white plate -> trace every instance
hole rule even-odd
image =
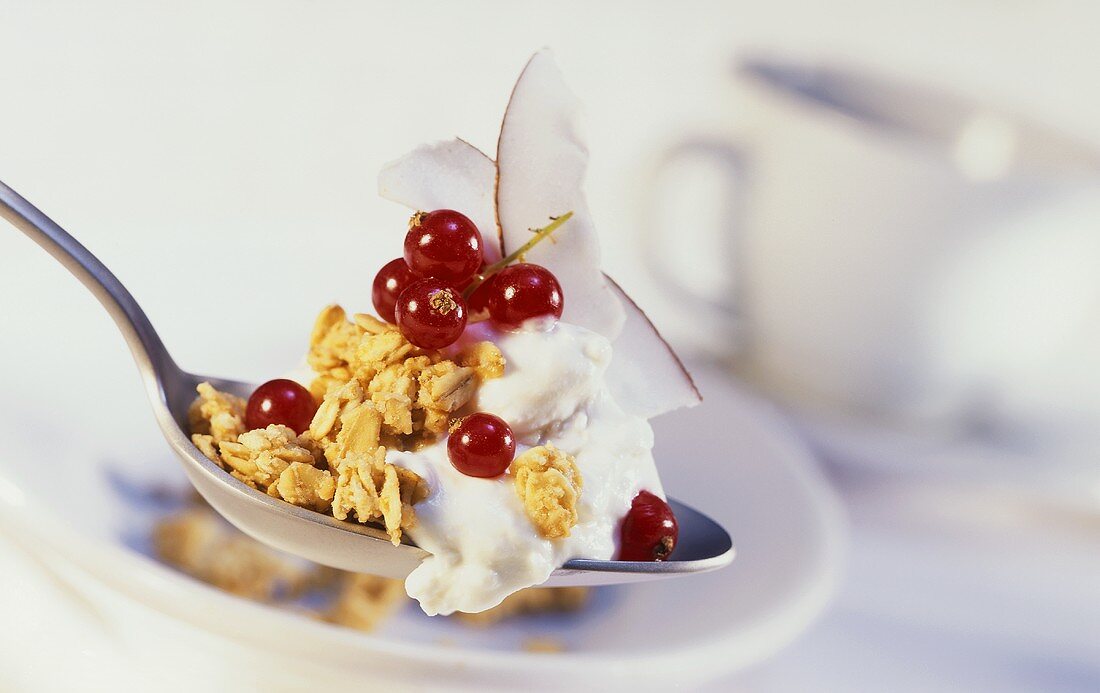
[[[809,458],[782,423],[763,408],[731,390],[703,386],[710,398],[705,406],[658,422],[659,453],[669,491],[706,509],[732,530],[740,554],[732,567],[718,573],[609,590],[598,595],[594,609],[581,617],[530,619],[483,631],[425,617],[409,608],[376,635],[363,635],[225,596],[165,569],[143,555],[144,539],[156,510],[119,491],[111,475],[123,475],[139,484],[182,483],[181,475],[147,420],[123,445],[93,430],[94,420],[73,436],[61,430],[49,445],[48,468],[34,427],[6,443],[1,491],[5,522],[105,614],[135,653],[162,639],[158,632],[180,631],[181,626],[150,617],[139,604],[238,643],[233,665],[267,676],[262,663],[274,652],[295,657],[291,670],[303,678],[353,679],[368,674],[373,681],[389,676],[405,682],[444,681],[477,685],[530,683],[528,676],[553,687],[564,665],[595,683],[633,679],[654,684],[707,680],[767,657],[802,631],[820,611],[834,586],[840,537],[837,504]],[[552,635],[568,643],[569,653],[551,656],[519,652],[524,637]],[[193,634],[188,649],[193,667],[225,668],[226,659],[213,644],[197,652]],[[123,405],[112,396],[113,406],[141,419],[141,399]],[[379,662],[365,671],[362,661]]]
[[[442,683],[472,686],[561,687],[564,670],[595,685],[630,682],[653,686],[711,680],[769,656],[804,630],[822,610],[834,588],[843,541],[843,524],[836,499],[807,450],[773,409],[732,388],[714,371],[698,373],[707,401],[698,409],[675,413],[657,421],[658,458],[668,492],[706,511],[729,528],[739,552],[733,566],[713,574],[613,589],[598,595],[594,608],[577,618],[535,618],[482,631],[428,618],[411,608],[370,636],[224,595],[164,567],[145,555],[149,527],[162,508],[143,505],[138,494],[119,493],[118,478],[140,487],[183,485],[182,471],[159,435],[130,360],[108,320],[84,292],[38,249],[1,242],[0,303],[7,331],[0,345],[0,379],[6,391],[0,402],[0,522],[83,596],[134,659],[160,661],[178,652],[177,677],[231,689],[244,677],[251,681]],[[258,351],[250,362],[249,332],[205,331],[207,307],[196,305],[186,326],[171,325],[165,340],[195,354],[205,344],[213,356],[210,368],[259,379],[272,353],[294,353],[299,330],[282,326],[282,342]],[[553,655],[522,652],[524,638],[548,635],[563,639],[569,651]],[[166,290],[154,297],[168,303],[176,297]]]

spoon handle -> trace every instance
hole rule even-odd
[[[61,263],[91,291],[110,314],[126,340],[151,395],[164,399],[162,388],[165,381],[172,382],[180,372],[143,311],[130,293],[108,269],[81,244],[41,211],[0,180],[0,215],[22,231]]]

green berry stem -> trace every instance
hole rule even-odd
[[[573,210],[557,217],[551,217],[551,223],[540,229],[535,229],[535,235],[515,251],[499,261],[488,266],[478,279],[469,285],[463,293],[464,298],[468,298],[488,278],[522,257],[539,243],[559,228],[573,216]]]

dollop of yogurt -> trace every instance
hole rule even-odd
[[[418,522],[407,532],[420,547],[431,553],[406,579],[406,589],[428,615],[483,611],[492,607],[517,590],[544,582],[557,567],[574,557],[609,559],[616,555],[617,527],[640,489],[664,496],[652,457],[653,433],[646,419],[626,414],[610,393],[604,377],[613,354],[607,338],[577,325],[533,321],[517,332],[497,332],[483,324],[471,327],[465,339],[494,341],[507,360],[504,376],[484,383],[468,410],[490,412],[509,422],[517,442],[517,457],[531,447],[550,443],[574,457],[584,483],[578,502],[578,523],[567,538],[549,540],[541,537],[525,514],[510,473],[494,479],[469,477],[456,470],[449,462],[445,437],[415,452],[390,451],[386,461],[413,470],[427,481],[431,495],[416,506]]]

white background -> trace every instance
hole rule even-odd
[[[1100,142],[1100,97],[1092,85],[1100,58],[1092,32],[1098,12],[1084,12],[1090,3],[1043,2],[879,3],[849,1],[828,3],[432,3],[402,8],[390,3],[334,2],[221,3],[0,3],[0,56],[4,64],[0,138],[3,179],[79,232],[79,236],[142,295],[143,280],[187,286],[196,267],[167,264],[153,280],[138,271],[145,263],[197,245],[208,246],[210,274],[251,273],[274,264],[332,267],[325,283],[263,281],[263,291],[237,298],[243,311],[268,309],[283,291],[315,291],[352,300],[366,284],[359,275],[396,253],[386,234],[396,234],[405,212],[374,196],[378,166],[422,141],[461,135],[491,153],[511,84],[532,50],[549,44],[585,105],[591,146],[590,199],[607,248],[606,267],[659,318],[674,313],[639,271],[635,242],[645,165],[663,147],[690,132],[735,130],[740,99],[730,75],[737,55],[764,53],[840,59],[989,96]],[[147,305],[153,319],[218,299],[216,282],[193,283],[174,305]],[[248,235],[227,230],[261,230],[269,246],[256,250]],[[163,325],[168,342],[183,322]],[[280,353],[255,368],[286,362]],[[212,327],[228,327],[228,311]],[[184,364],[202,355],[179,354]],[[267,320],[260,335],[277,329]]]

